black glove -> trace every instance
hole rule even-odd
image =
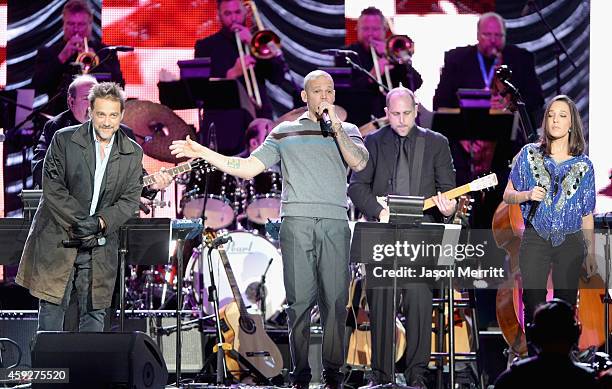
[[[72,225],[72,233],[74,237],[79,238],[95,235],[101,230],[98,216],[88,216],[88,217],[79,221]]]
[[[99,245],[98,239],[96,237],[90,236],[91,237],[82,238],[81,240],[81,244],[80,249],[90,249],[95,247]]]

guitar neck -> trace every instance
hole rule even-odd
[[[450,190],[444,193],[449,200],[453,199],[470,192],[470,184],[466,184]],[[429,209],[435,207],[435,202],[434,204],[433,198],[437,196],[432,196],[432,197],[425,199],[423,209],[424,211]]]
[[[174,177],[175,176],[192,170],[193,166],[191,162],[186,162],[175,167],[166,169],[166,171]],[[143,186],[148,186],[155,183],[155,174],[151,174],[143,177]]]
[[[234,299],[238,306],[241,316],[246,317],[248,314],[241,294],[239,289],[230,263],[226,252],[223,246],[219,246],[218,251],[224,267],[232,292]]]

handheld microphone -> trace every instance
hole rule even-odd
[[[323,135],[323,137],[331,136],[333,135],[332,122],[329,116],[328,110],[324,109],[321,115],[320,127]]]
[[[83,239],[88,239],[86,238],[92,237],[91,236],[80,239],[66,239],[61,241],[62,245],[66,248],[79,248],[81,247],[83,243]],[[106,243],[106,238],[104,237],[95,238],[97,239],[97,246],[104,246]]]
[[[210,149],[216,152],[217,150],[217,144],[216,127],[214,122],[211,122],[209,126],[208,139],[209,140],[208,145],[209,149]]]
[[[116,46],[108,46],[104,47],[99,51],[106,50],[120,52],[130,52],[134,51],[134,47],[130,46],[118,45],[114,45]]]

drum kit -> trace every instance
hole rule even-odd
[[[249,180],[242,180],[217,170],[194,169],[180,177],[177,181],[186,185],[180,201],[181,212],[184,218],[204,218],[206,227],[216,230],[230,230],[231,241],[225,245],[227,254],[235,273],[238,285],[246,303],[253,309],[259,309],[261,302],[262,275],[268,268],[264,309],[267,319],[280,312],[285,299],[285,294],[282,276],[282,263],[278,244],[275,240],[260,233],[268,220],[278,220],[280,215],[282,180],[279,169],[270,169]],[[184,139],[187,135],[195,139],[195,131],[168,107],[148,101],[128,100],[126,105],[123,123],[133,129],[136,141],[142,146],[144,153],[160,161],[176,163],[177,159],[170,153],[168,147],[174,139]],[[127,304],[135,309],[166,309],[175,303],[176,285],[176,264],[148,266],[143,269],[134,268],[127,274]],[[184,309],[202,308],[207,312],[212,312],[206,288],[210,281],[208,269],[199,269],[200,258],[204,255],[202,246],[192,248],[192,254],[185,266],[183,294]],[[213,256],[220,303],[224,305],[232,299],[231,290],[216,252]],[[298,108],[279,119],[294,120],[305,110]]]

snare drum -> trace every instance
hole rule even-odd
[[[259,303],[256,295],[261,279],[271,258],[272,262],[266,276],[266,320],[282,309],[285,298],[285,291],[283,279],[283,269],[281,256],[279,250],[264,237],[247,232],[239,231],[228,234],[233,239],[224,245],[230,263],[240,292],[246,305],[252,307],[248,310],[254,313],[258,311]],[[191,292],[196,302],[200,301],[201,292],[204,298],[204,308],[206,312],[212,312],[213,308],[208,299],[207,287],[211,284],[205,251],[202,257],[204,273],[204,290],[200,284],[201,276],[198,263],[201,251],[195,249],[186,268],[185,276],[186,284],[191,286]],[[213,251],[212,256],[213,269],[219,298],[220,308],[233,300],[232,292],[221,260],[217,251]]]
[[[268,219],[274,220],[279,219],[280,215],[281,198],[282,182],[280,173],[271,170],[267,170],[256,176],[248,182],[247,186],[248,204],[246,210],[247,217],[251,222],[259,224],[265,224]]]
[[[234,177],[218,170],[209,171],[206,208],[205,217],[205,226],[215,229],[225,228],[233,222],[235,215],[234,209],[235,193],[237,188],[236,181]],[[205,188],[206,172],[202,170],[193,170],[191,175],[181,202],[182,211],[184,218],[197,218],[201,217],[204,206],[204,192]]]

